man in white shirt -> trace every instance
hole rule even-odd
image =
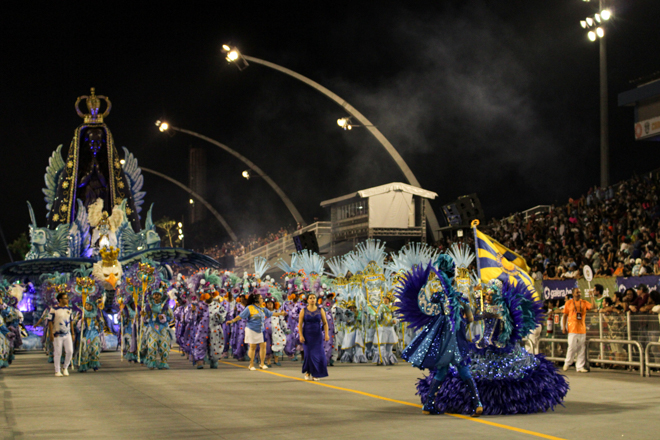
[[[58,290],[57,298],[58,306],[52,307],[49,312],[49,323],[50,337],[53,343],[53,355],[55,370],[55,376],[60,377],[65,376],[69,376],[68,369],[72,359],[73,353],[73,337],[72,310],[69,306],[69,300],[67,292]],[[63,347],[65,352],[65,360],[63,369],[61,372],[61,356]]]

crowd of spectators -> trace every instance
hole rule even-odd
[[[564,205],[552,207],[548,212],[527,215],[521,212],[500,220],[493,219],[482,229],[502,244],[525,258],[530,268],[530,274],[535,280],[546,279],[578,279],[582,277],[584,265],[589,265],[596,276],[638,276],[660,273],[660,212],[659,197],[660,183],[656,177],[636,177],[605,189],[591,188],[586,195],[576,199],[571,199]],[[449,246],[452,239],[446,238],[440,244],[441,248]]]
[[[202,253],[212,258],[217,259],[227,256],[237,257],[260,247],[266,245],[286,236],[291,234],[296,230],[293,226],[279,228],[278,231],[269,233],[263,236],[251,235],[238,241],[230,241],[201,250]]]

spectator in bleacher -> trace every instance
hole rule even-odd
[[[660,312],[660,293],[654,290],[649,293],[648,300],[646,304],[640,308],[639,312],[642,313],[656,313],[656,314]]]
[[[637,288],[635,298],[632,303],[629,304],[629,310],[635,313],[639,312],[643,306],[645,306],[649,298],[649,292],[648,287],[644,284],[640,284]]]
[[[637,298],[637,294],[635,290],[631,288],[629,288],[624,292],[622,301],[624,306],[624,310],[625,312],[632,311],[634,310],[630,310],[631,304],[634,308],[634,304]]]
[[[572,299],[567,301],[564,308],[564,313],[567,318],[567,327],[562,325],[562,331],[565,335],[568,331],[568,348],[563,370],[566,371],[573,362],[573,358],[576,357],[576,368],[578,373],[586,373],[590,371],[585,368],[586,360],[586,312],[592,308],[591,303],[581,299],[581,293],[579,288],[574,288],[572,295]]]
[[[636,258],[635,263],[635,264],[632,269],[632,276],[636,277],[639,276],[640,276],[640,272],[642,267],[642,262],[641,258]]]
[[[595,275],[601,277],[608,277],[612,276],[612,271],[609,267],[609,265],[607,261],[603,261],[599,268],[596,272]]]
[[[623,277],[624,275],[624,265],[623,261],[618,261],[617,264],[617,266],[615,270],[612,275],[612,276],[619,277]]]
[[[565,279],[578,279],[579,277],[579,273],[576,262],[571,262],[567,271],[563,274],[562,278]]]
[[[603,296],[604,289],[603,285],[599,284],[595,284],[592,293],[591,297],[591,302],[595,309],[599,310],[603,309],[604,305],[604,299],[607,298]]]

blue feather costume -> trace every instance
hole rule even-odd
[[[492,312],[474,318],[483,320],[485,331],[481,339],[470,345],[470,354],[471,360],[470,371],[478,389],[484,406],[484,414],[497,415],[534,413],[553,409],[556,405],[561,404],[569,388],[565,377],[558,372],[555,366],[542,355],[534,355],[525,351],[518,342],[531,331],[542,317],[539,302],[534,300],[531,294],[524,286],[505,283],[501,288],[496,284],[487,286],[486,290],[492,290],[492,298],[491,307],[484,307]],[[469,413],[471,409],[471,397],[470,390],[460,378],[458,372],[452,369],[437,394],[436,403],[437,412]],[[417,389],[424,402],[433,382],[433,375],[418,381]]]
[[[424,414],[436,414],[444,412],[440,408],[442,396],[435,394],[445,381],[451,367],[457,370],[461,379],[470,392],[471,413],[475,416],[480,415],[483,410],[478,391],[470,372],[469,345],[466,338],[466,326],[461,316],[468,306],[461,301],[461,294],[451,287],[454,270],[453,260],[445,255],[440,255],[434,265],[430,263],[424,268],[416,267],[406,276],[403,284],[397,291],[399,302],[398,315],[413,328],[424,328],[402,353],[402,357],[418,368],[431,370],[433,374],[423,394]]]

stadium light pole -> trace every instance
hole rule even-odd
[[[314,81],[296,72],[284,67],[271,62],[243,54],[234,46],[225,45],[221,46],[228,62],[235,64],[239,70],[243,70],[248,67],[250,62],[262,65],[278,71],[290,76],[304,83],[320,92],[328,97],[343,108],[352,117],[359,121],[361,126],[365,127],[378,141],[382,145],[399,167],[410,185],[422,188],[420,184],[410,168],[398,152],[385,136],[363,115],[356,109],[346,101],[333,92]],[[428,200],[424,199],[426,217],[429,223],[434,239],[437,240],[437,235],[440,228],[437,218]],[[351,128],[358,125],[350,124]],[[338,120],[338,126],[343,127]]]
[[[600,88],[600,159],[601,173],[600,186],[604,188],[609,186],[609,162],[608,95],[607,61],[605,32],[604,27],[604,22],[609,20],[612,15],[610,9],[606,8],[604,4],[604,0],[599,0],[598,13],[585,19],[580,21],[582,27],[588,30],[587,36],[589,40],[593,42],[599,39],[599,66]],[[588,2],[591,0],[584,0],[583,1]]]
[[[196,137],[214,145],[228,152],[240,160],[252,169],[256,174],[264,179],[279,196],[293,216],[296,222],[303,226],[308,226],[293,203],[280,187],[264,172],[258,166],[241,154],[222,143],[203,135],[193,131],[173,126],[167,122],[158,120],[156,124],[161,132],[166,132],[171,130],[187,134]]]

